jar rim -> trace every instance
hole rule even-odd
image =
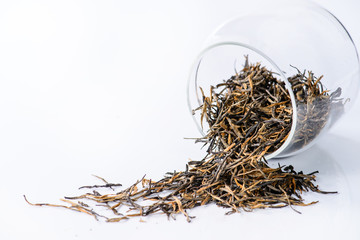
[[[190,94],[190,90],[192,82],[194,81],[198,103],[201,104],[198,94],[197,75],[203,58],[205,54],[213,49],[224,46],[237,46],[241,47],[246,48],[262,57],[272,65],[266,67],[273,67],[279,75],[280,80],[285,83],[285,87],[288,92],[290,96],[291,103],[292,109],[292,125],[288,136],[283,144],[275,151],[264,156],[268,160],[276,157],[280,155],[290,144],[294,136],[297,122],[297,109],[296,100],[293,92],[290,83],[285,76],[284,73],[272,59],[267,55],[263,52],[247,44],[231,41],[225,41],[221,42],[215,43],[209,46],[202,50],[194,62],[191,67],[190,74],[188,78],[187,87],[187,102],[189,110],[196,125],[200,133],[205,137],[203,130],[193,114],[192,115],[193,110],[191,105]],[[192,75],[195,73],[195,76]]]

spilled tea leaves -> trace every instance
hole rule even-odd
[[[25,199],[30,205],[39,206],[60,207],[91,215],[96,219],[103,218],[108,222],[119,222],[130,218],[162,213],[172,218],[181,212],[189,223],[193,217],[186,212],[192,208],[212,203],[228,209],[227,214],[243,211],[251,211],[255,209],[290,207],[299,213],[293,206],[308,206],[317,202],[306,203],[301,196],[303,192],[334,193],[322,191],[314,184],[316,172],[309,173],[297,172],[291,165],[287,166],[270,167],[265,158],[267,154],[274,152],[282,146],[288,137],[293,123],[293,111],[290,95],[283,82],[277,79],[275,74],[259,64],[249,65],[246,57],[245,66],[241,71],[223,82],[211,87],[207,96],[201,88],[202,98],[202,105],[193,111],[201,113],[201,125],[208,124],[208,129],[205,136],[196,140],[207,147],[206,155],[201,161],[189,161],[184,171],[167,173],[164,178],[156,181],[143,177],[132,185],[120,191],[115,191],[121,184],[108,183],[105,179],[98,177],[105,184],[79,187],[82,189],[113,189],[112,193],[102,194],[95,190],[73,197],[66,197],[60,200],[69,205],[60,205],[44,203],[32,203]],[[311,142],[328,122],[330,109],[335,106],[340,112],[343,105],[340,88],[330,95],[321,82],[322,77],[316,78],[312,72],[299,72],[288,79],[295,95],[298,114],[298,120],[294,138],[291,144],[293,150],[299,149]],[[100,208],[107,209],[107,216],[97,213]]]

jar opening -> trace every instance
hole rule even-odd
[[[245,59],[246,55],[251,63],[259,63],[273,73],[277,79],[285,83],[285,88],[289,94],[292,108],[292,119],[291,128],[286,139],[282,145],[273,152],[266,154],[264,158],[269,159],[277,157],[283,157],[281,153],[288,147],[294,135],[297,121],[297,111],[296,100],[291,85],[281,70],[271,58],[261,51],[253,47],[246,44],[235,42],[220,42],[212,45],[202,51],[194,63],[190,72],[187,89],[187,97],[189,110],[192,114],[195,123],[201,134],[205,136],[206,129],[201,126],[201,121],[200,117],[193,114],[193,110],[199,108],[202,104],[202,95],[201,91],[208,93],[211,85],[215,86],[223,80],[227,79],[236,73],[241,70],[241,64]]]

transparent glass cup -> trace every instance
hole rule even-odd
[[[188,85],[188,104],[191,112],[202,104],[202,99],[199,87],[203,89],[205,93],[209,93],[211,85],[215,85],[229,78],[241,69],[245,60],[244,56],[248,56],[250,63],[258,63],[277,74],[278,79],[284,82],[290,96],[293,112],[291,130],[284,144],[274,152],[268,154],[265,158],[284,157],[296,154],[309,148],[342,116],[349,111],[358,91],[360,76],[358,52],[350,35],[343,25],[333,14],[316,4],[304,1],[271,1],[271,5],[264,4],[255,11],[249,10],[249,14],[244,14],[221,25],[209,38],[206,42],[204,50],[200,53],[191,70]],[[298,73],[298,69],[312,71],[317,77],[324,76],[321,80],[322,84],[330,96],[341,98],[341,103],[328,106],[320,105],[321,99],[316,99],[310,104],[305,104],[298,100],[301,96],[294,94],[288,78]],[[193,116],[201,134],[205,135],[206,129],[200,128],[200,111]],[[308,111],[319,112],[321,120],[307,116]],[[311,121],[324,121],[314,125]]]

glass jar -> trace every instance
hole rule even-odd
[[[244,61],[244,56],[248,56],[250,62],[254,63],[258,62],[276,74],[278,79],[284,82],[291,98],[292,112],[292,127],[286,140],[282,146],[274,152],[267,155],[267,159],[275,157],[287,157],[308,149],[342,116],[349,110],[358,92],[360,75],[358,53],[351,36],[340,21],[333,14],[316,4],[304,1],[271,1],[271,5],[264,3],[255,10],[224,23],[206,41],[205,47],[196,60],[191,70],[188,85],[188,104],[191,111],[201,106],[202,100],[199,87],[203,88],[205,92],[210,92],[210,85],[215,85],[235,74],[236,69],[240,70]],[[290,77],[305,69],[311,71],[317,76],[323,75],[321,82],[331,97],[341,98],[341,103],[328,106],[320,104],[320,100],[316,99],[310,104],[299,101],[301,96],[293,91],[293,87],[290,82]],[[192,116],[201,133],[205,135],[206,129],[200,128],[200,112]],[[307,116],[308,111],[319,112],[321,120]],[[318,124],[311,124],[313,121],[323,121]]]

